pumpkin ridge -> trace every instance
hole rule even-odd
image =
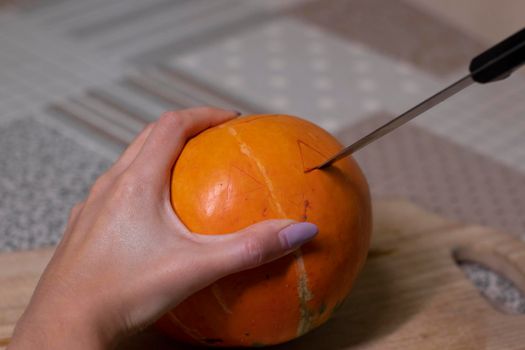
[[[308,285],[308,276],[300,248],[295,251],[295,264],[298,276],[297,287],[300,309],[300,319],[298,323],[297,332],[297,336],[304,334],[310,330],[312,314],[307,304],[313,297],[313,295]],[[277,198],[273,184],[266,171],[266,169],[259,159],[255,157],[252,150],[242,138],[234,127],[230,126],[228,129],[230,133],[236,140],[239,144],[241,152],[254,162],[262,177],[267,187],[272,199],[271,203],[275,206],[277,212],[282,218],[286,218],[287,216]]]
[[[298,248],[295,252],[295,258],[296,266],[298,274],[298,282],[297,286],[299,298],[300,306],[300,320],[298,324],[297,332],[297,336],[301,336],[310,330],[311,324],[312,313],[306,303],[314,297],[308,285],[308,274],[307,274],[302,253],[301,248]]]
[[[212,283],[211,289],[212,293],[220,306],[224,312],[228,314],[232,314],[231,310],[226,303],[221,294],[220,288],[218,284],[214,283],[213,285]]]
[[[236,140],[239,144],[241,153],[245,154],[248,158],[254,161],[257,168],[261,174],[265,184],[267,187],[270,195],[272,199],[271,203],[275,206],[276,210],[282,218],[286,218],[286,215],[280,203],[277,199],[272,181],[269,177],[263,164],[254,155],[251,149],[242,139],[238,133],[233,127],[229,127],[229,132]]]

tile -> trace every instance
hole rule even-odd
[[[101,172],[108,168],[110,161],[99,155],[84,148],[70,139],[63,136],[55,130],[33,119],[27,118],[0,125],[0,223],[0,251],[7,251],[29,249],[56,244],[61,236],[71,207],[77,202],[83,199],[91,185]]]
[[[412,200],[426,208],[454,220],[493,227],[525,238],[525,220],[523,216],[525,209],[525,174],[484,155],[480,154],[413,124],[408,124],[359,151],[356,155],[369,180],[372,192],[376,196],[399,196]],[[393,116],[383,112],[345,129],[338,133],[340,140],[345,144],[350,144],[360,136],[380,125]]]
[[[226,37],[233,36],[268,22],[269,20],[282,15],[254,6],[250,6],[251,2],[242,1],[238,2],[230,1],[222,1],[221,6],[211,11],[201,11],[201,15],[189,16],[189,20],[179,21],[180,25],[170,25],[161,27],[159,31],[154,31],[153,35],[149,35],[147,40],[136,42],[128,47],[124,47],[117,53],[119,57],[126,57],[135,64],[143,64],[164,62],[170,56],[184,52],[190,51],[195,48],[210,45]]]
[[[427,72],[439,76],[467,66],[470,59],[483,50],[483,45],[472,38],[436,17],[426,13],[416,7],[402,1],[378,0],[317,0],[292,9],[290,13],[298,18],[320,26],[343,38],[358,42],[380,53],[393,58],[402,60]]]
[[[425,96],[426,91],[431,91],[438,85],[433,79],[398,61],[387,59],[357,43],[343,41],[316,27],[288,18],[278,18],[237,34],[171,57],[167,62],[173,69],[192,75],[197,79],[213,87],[277,113],[284,113],[298,115],[315,122],[333,131],[342,125],[361,120],[371,111],[383,109],[400,111],[411,106]]]
[[[120,11],[112,16],[107,16],[106,18],[94,17],[95,20],[84,26],[72,29],[71,34],[78,38],[83,38],[96,35],[102,35],[106,32],[110,31],[119,26],[124,26],[130,23],[134,23],[140,21],[148,20],[147,16],[153,16],[162,12],[169,11],[171,7],[180,5],[188,0],[165,0],[158,2],[152,2],[150,1],[144,5],[146,6],[129,8]]]
[[[474,85],[414,120],[413,123],[429,131],[475,152],[482,154],[495,160],[506,166],[525,174],[525,162],[523,158],[524,148],[521,135],[525,134],[525,101],[521,97],[525,91],[525,77],[518,74],[516,74],[506,80],[490,84]]]

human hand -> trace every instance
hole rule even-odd
[[[226,275],[254,267],[278,258],[292,251],[301,244],[315,236],[317,229],[313,224],[295,222],[291,220],[270,220],[249,227],[235,234],[212,236],[190,232],[177,217],[170,204],[170,179],[172,168],[187,140],[207,128],[224,122],[236,116],[234,112],[210,108],[195,108],[176,112],[167,112],[158,121],[147,126],[130,145],[110,169],[96,181],[85,201],[78,204],[72,209],[64,235],[42,276],[26,310],[16,326],[10,349],[56,349],[111,348],[122,337],[145,327],[192,294]]]

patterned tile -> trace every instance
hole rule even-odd
[[[131,6],[121,7],[115,14],[108,13],[108,10],[96,17],[96,21],[92,21],[88,24],[74,28],[71,32],[72,35],[78,38],[82,38],[90,36],[102,35],[119,26],[124,26],[128,24],[146,19],[159,13],[169,11],[172,7],[188,1],[189,0],[176,0],[151,1],[143,2],[142,6],[129,7]]]
[[[509,167],[525,173],[525,149],[522,136],[525,132],[525,101],[521,97],[525,91],[525,77],[519,74],[515,74],[506,80],[489,84],[472,86],[416,119],[413,123],[452,141],[466,148],[489,157]]]
[[[299,115],[318,123],[330,130],[335,131],[341,125],[362,120],[371,111],[382,109],[401,110],[410,106],[425,96],[425,91],[430,91],[437,86],[436,82],[406,65],[383,57],[360,44],[343,41],[322,30],[293,19],[279,18],[272,21],[202,47],[173,56],[168,62],[173,68],[190,74],[209,85],[272,111]]]
[[[84,148],[55,130],[33,119],[20,119],[4,125],[0,129],[0,200],[0,251],[5,251],[36,248],[57,243],[61,236],[71,207],[77,202],[83,199],[92,183],[110,164],[109,160]]]
[[[438,76],[456,71],[467,66],[471,58],[482,51],[483,46],[473,39],[462,32],[441,21],[436,17],[428,14],[402,1],[378,0],[318,0],[296,8],[291,11],[293,15],[327,29],[344,38],[356,41],[383,54],[406,62]]]
[[[461,222],[475,223],[496,228],[525,238],[525,221],[523,214],[525,207],[525,175],[490,158],[472,151],[437,135],[431,133],[413,124],[408,124],[361,150],[356,154],[356,158],[363,168],[369,180],[372,192],[376,196],[399,196],[407,198],[432,211]],[[379,114],[338,133],[340,139],[344,144],[348,144],[393,117],[387,114]]]

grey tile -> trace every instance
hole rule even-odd
[[[78,38],[85,38],[91,36],[104,34],[104,32],[111,31],[117,27],[122,26],[139,21],[143,21],[148,19],[147,17],[157,14],[184,3],[189,0],[166,0],[160,2],[148,4],[146,6],[138,7],[139,6],[127,8],[127,11],[122,11],[113,17],[105,18],[91,22],[90,24],[79,28],[72,29],[71,34]]]
[[[83,199],[94,180],[110,165],[110,161],[100,155],[88,150],[51,128],[33,119],[21,119],[0,127],[0,251],[30,249],[55,244],[61,237],[71,207],[77,202]]]

